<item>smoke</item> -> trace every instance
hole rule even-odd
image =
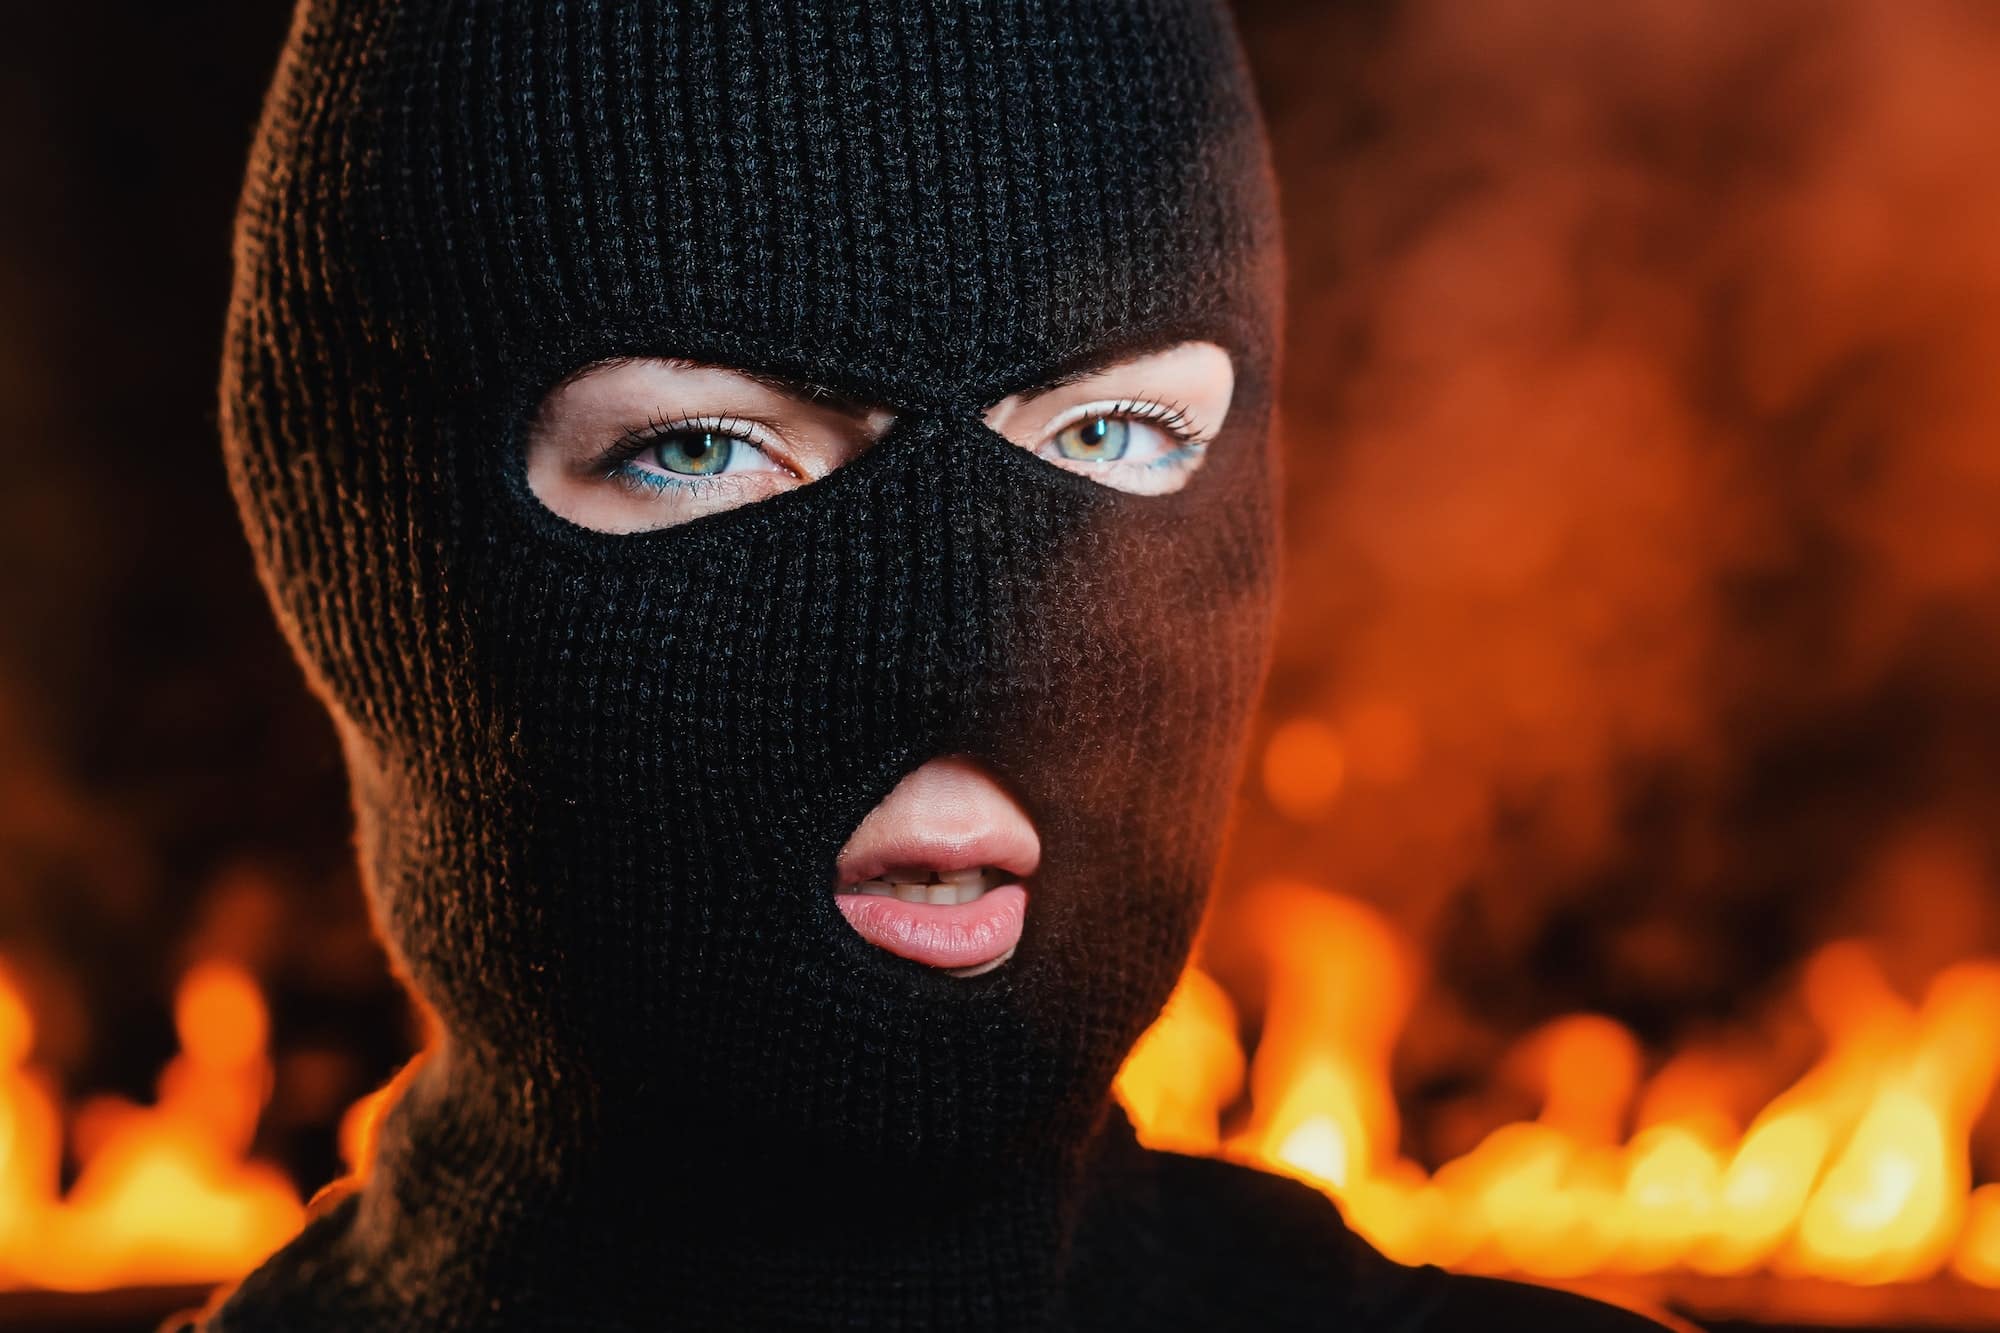
[[[1428,942],[1432,979],[1403,1046],[1407,1086],[1478,1066],[1543,1016],[1582,1007],[1619,1015],[1663,1047],[1763,1012],[1819,941],[1849,933],[1876,939],[1906,992],[1948,958],[2000,949],[1994,893],[2000,845],[2000,240],[2000,9],[1979,0],[1378,0],[1333,4],[1238,0],[1273,125],[1293,255],[1287,397],[1289,606],[1227,887],[1285,874],[1371,899]],[[392,1067],[401,1016],[359,914],[337,754],[262,608],[223,485],[210,408],[227,268],[227,225],[248,133],[285,14],[208,1],[187,13],[134,4],[87,28],[46,9],[5,52],[0,178],[21,206],[0,212],[0,441],[9,469],[0,518],[0,952],[34,991],[44,1059],[82,1086],[143,1093],[173,1039],[164,1004],[181,963],[212,950],[249,953],[245,921],[292,943],[277,989],[280,1046],[332,1048],[361,1031],[371,1071]],[[1260,991],[1224,895],[1210,959],[1253,1017]],[[365,1075],[342,1074],[317,1102],[336,1106]]]
[[[1438,985],[1414,1025],[1460,1053],[1568,1007],[1612,1012],[1657,1040],[1759,1010],[1813,945],[1845,932],[1875,935],[1893,976],[1910,985],[1944,961],[2000,946],[1994,813],[2000,786],[2000,105],[2000,8],[1945,0],[1423,0],[1391,7],[1246,5],[1241,13],[1276,135],[1294,269],[1287,401],[1289,605],[1262,733],[1286,737],[1254,775],[1225,886],[1285,873],[1376,901],[1429,940]],[[1247,971],[1224,897],[1211,958],[1226,978]],[[1317,786],[1295,780],[1302,764],[1297,718],[1322,725]]]

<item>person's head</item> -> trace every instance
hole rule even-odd
[[[702,1125],[716,1161],[839,1149],[853,1166],[979,1161],[1031,1169],[1088,1129],[1126,1049],[1157,1012],[1192,946],[1265,657],[1274,561],[1269,425],[1278,313],[1277,224],[1261,127],[1237,42],[1215,0],[938,0],[805,4],[763,0],[304,0],[267,108],[244,197],[221,402],[231,477],[277,614],[340,730],[354,782],[365,873],[383,934],[457,1062],[506,1075],[516,1114],[569,1116],[630,1145]],[[1004,963],[965,977],[870,945],[835,905],[843,846],[906,776],[949,755],[1005,787],[1039,840],[1018,947]]]

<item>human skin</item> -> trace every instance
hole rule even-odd
[[[590,366],[553,388],[537,412],[525,459],[531,489],[555,514],[597,531],[626,534],[686,522],[811,484],[858,456],[895,424],[894,411],[811,387],[728,367],[657,358],[632,358]],[[841,853],[836,903],[857,931],[877,945],[966,979],[1004,965],[1014,954],[1040,854],[1038,833],[1019,804],[983,766],[966,756],[941,756],[919,766],[864,818]],[[1139,494],[1166,494],[1191,483],[1227,413],[1235,381],[1229,356],[1213,343],[1187,342],[1080,372],[1000,400],[983,414],[986,426],[1013,443],[1103,485]],[[920,887],[946,875],[986,872],[978,898],[925,900]]]
[[[655,358],[633,358],[591,366],[555,387],[542,403],[527,443],[528,484],[547,507],[580,526],[614,534],[664,528],[810,484],[856,457],[894,424],[895,412],[801,385],[718,366]],[[983,413],[988,428],[1055,464],[1119,490],[1162,495],[1190,483],[1228,411],[1235,380],[1228,354],[1212,343],[1186,342],[1006,397]],[[681,462],[688,462],[685,437],[694,432],[729,438],[728,471],[704,475],[676,471],[658,459],[659,441],[672,437]],[[1066,456],[1059,437],[1071,431],[1069,453],[1083,452],[1074,433],[1098,421],[1125,432],[1126,456],[1110,460]],[[643,439],[653,448],[633,452]]]

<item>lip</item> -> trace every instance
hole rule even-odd
[[[1031,826],[990,821],[969,830],[952,830],[927,819],[880,837],[852,840],[838,860],[838,887],[842,890],[871,879],[896,878],[899,871],[916,879],[930,874],[992,866],[1017,879],[1026,879],[1038,869],[1040,850]]]
[[[966,756],[945,756],[927,762],[912,772],[862,821],[841,851],[836,866],[835,902],[845,919],[866,940],[892,953],[965,976],[1006,961],[1019,942],[1029,894],[1026,881],[1039,869],[1040,841],[1030,819],[990,772]],[[922,883],[937,875],[979,869],[999,872],[979,898],[963,903],[908,902],[898,898],[851,890],[872,879]]]
[[[989,889],[973,902],[949,905],[907,902],[894,898],[846,892],[836,894],[836,905],[859,935],[886,951],[938,968],[971,974],[971,969],[986,970],[1010,957],[1021,937],[1028,895],[1024,884],[1012,883]]]

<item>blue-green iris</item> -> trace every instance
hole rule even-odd
[[[1057,447],[1062,457],[1073,460],[1098,462],[1115,461],[1123,457],[1129,444],[1132,424],[1124,418],[1101,416],[1080,421],[1063,429],[1056,438]]]
[[[685,475],[704,476],[722,473],[727,468],[738,442],[734,437],[710,430],[686,430],[665,435],[649,446],[653,462],[666,471]]]

